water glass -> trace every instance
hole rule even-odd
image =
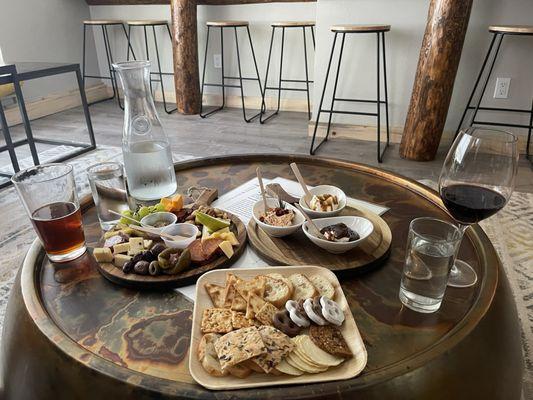
[[[90,166],[87,170],[89,181],[99,220],[102,229],[106,231],[110,229],[118,223],[120,217],[110,212],[110,210],[119,213],[128,209],[127,199],[127,195],[122,164],[115,162],[104,162]]]
[[[72,166],[67,164],[51,163],[32,167],[17,173],[11,178],[26,211],[38,235],[49,258],[53,262],[65,262],[70,261],[84,254],[86,250],[81,213],[77,195]]]
[[[440,308],[447,284],[448,278],[461,242],[462,234],[458,227],[450,223],[438,219],[422,217],[412,220],[409,229],[405,263],[401,280],[399,296],[402,303],[407,307],[415,311],[425,313],[431,313],[436,311]]]

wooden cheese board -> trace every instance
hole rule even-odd
[[[196,285],[196,298],[194,307],[189,358],[189,372],[196,382],[205,387],[212,390],[227,390],[273,386],[317,383],[354,378],[362,372],[367,363],[367,352],[362,338],[338,279],[330,270],[317,266],[276,266],[278,267],[254,268],[247,269],[242,268],[227,270],[220,269],[206,273],[199,278]],[[243,279],[250,279],[258,275],[263,275],[275,272],[287,277],[297,273],[307,276],[320,275],[327,279],[333,286],[335,290],[334,300],[339,304],[345,315],[344,323],[340,329],[345,340],[353,355],[341,364],[324,372],[296,376],[253,373],[245,378],[240,378],[230,375],[219,377],[208,374],[198,359],[197,352],[198,345],[202,337],[201,324],[203,310],[214,306],[204,287],[205,283],[224,285],[228,271]]]
[[[365,217],[373,223],[375,229],[370,236],[356,248],[343,254],[332,254],[314,245],[300,230],[293,234],[282,238],[275,238],[268,235],[252,220],[248,223],[248,237],[251,246],[261,257],[270,263],[280,265],[315,265],[327,268],[338,274],[355,271],[362,272],[380,265],[389,256],[392,240],[392,233],[390,227],[379,215],[364,208],[351,208],[347,207],[339,214]]]

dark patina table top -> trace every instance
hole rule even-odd
[[[279,176],[293,178],[288,164],[296,160],[309,184],[331,184],[341,187],[349,196],[391,207],[383,216],[393,232],[392,253],[381,267],[362,275],[342,278],[341,283],[368,351],[368,364],[360,376],[351,380],[322,384],[219,393],[206,390],[193,382],[188,372],[188,362],[192,304],[177,292],[139,292],[122,288],[106,281],[97,271],[91,256],[86,256],[69,265],[54,266],[47,260],[38,244],[34,245],[23,267],[21,283],[24,307],[59,359],[53,362],[81,372],[60,371],[72,387],[90,387],[94,394],[105,393],[125,398],[177,397],[212,398],[218,397],[255,398],[299,398],[314,397],[351,398],[350,393],[359,392],[369,398],[387,398],[396,392],[396,398],[410,398],[434,393],[433,398],[466,397],[482,393],[498,394],[498,388],[468,389],[469,385],[483,387],[495,367],[488,364],[499,360],[507,365],[496,373],[507,388],[505,393],[512,399],[519,385],[520,346],[509,343],[504,351],[497,348],[498,341],[517,339],[516,313],[513,308],[505,278],[498,283],[500,264],[492,246],[480,228],[476,226],[468,231],[459,255],[473,266],[479,277],[478,284],[468,289],[448,288],[441,309],[433,314],[419,314],[401,306],[398,294],[409,222],[415,217],[429,216],[450,220],[436,193],[408,179],[363,165],[315,158],[272,155],[253,155],[191,161],[176,165],[179,189],[195,186],[215,187],[223,193],[252,178],[259,164],[268,178]],[[95,245],[101,236],[94,208],[89,198],[83,205],[85,230],[90,245]],[[13,346],[17,339],[8,335]],[[499,293],[498,300],[493,302],[494,293]]]

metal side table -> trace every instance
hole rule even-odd
[[[3,108],[0,103],[0,123],[6,144],[0,147],[0,152],[8,151],[9,153],[14,172],[18,172],[20,170],[15,151],[16,147],[28,144],[35,165],[40,164],[39,157],[35,143],[40,143],[52,145],[64,145],[76,147],[80,149],[53,160],[53,162],[61,162],[90,151],[96,148],[96,144],[79,64],[45,63],[29,62],[15,63],[4,65],[0,65],[0,85],[13,83],[15,92],[26,134],[26,138],[15,141],[12,141]],[[50,76],[68,73],[74,72],[76,75],[89,136],[89,143],[78,142],[35,137],[33,135],[22,92],[19,82]],[[10,174],[0,172],[0,176],[11,178]],[[0,188],[8,186],[10,181],[0,184]]]

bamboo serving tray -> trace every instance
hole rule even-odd
[[[110,263],[96,263],[98,269],[104,277],[113,282],[120,285],[132,288],[141,289],[153,289],[155,290],[179,287],[194,284],[200,275],[208,271],[218,268],[228,267],[235,263],[243,252],[246,245],[247,235],[245,226],[239,218],[231,213],[227,213],[232,222],[232,230],[238,238],[239,245],[233,248],[235,254],[229,259],[223,254],[207,264],[192,268],[176,275],[160,275],[156,276],[146,275],[140,275],[132,273],[128,274],[124,274],[121,269]]]
[[[357,270],[362,272],[379,265],[389,256],[392,239],[392,233],[390,227],[379,215],[364,208],[351,208],[347,207],[339,215],[344,216],[358,216],[365,217],[373,223],[375,229],[370,236],[356,248],[343,254],[333,254],[313,244],[304,234],[301,229],[291,235],[280,238],[271,237],[258,226],[252,218],[248,225],[248,237],[251,246],[261,257],[270,263],[278,265],[315,265],[327,268],[337,273]]]
[[[314,383],[348,379],[353,378],[360,374],[367,364],[367,351],[340,284],[335,274],[325,268],[317,266],[284,266],[278,267],[255,268],[247,269],[215,270],[202,275],[196,285],[196,299],[193,312],[191,343],[189,355],[189,372],[196,382],[205,387],[212,390],[225,390]],[[225,285],[227,271],[245,279],[250,279],[257,275],[275,272],[284,276],[288,276],[295,273],[300,273],[307,276],[322,275],[330,281],[335,288],[335,295],[334,299],[345,312],[345,320],[340,329],[354,357],[348,359],[338,366],[316,374],[306,374],[299,376],[264,374],[254,373],[243,379],[237,378],[230,375],[222,377],[215,377],[208,374],[197,359],[197,348],[202,336],[200,329],[203,310],[213,306],[211,300],[204,287],[204,283],[212,283],[220,285]]]

